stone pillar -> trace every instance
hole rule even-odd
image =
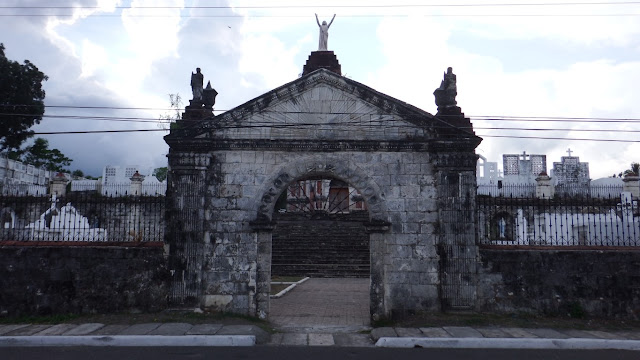
[[[270,312],[270,292],[271,274],[272,252],[272,233],[274,228],[274,224],[270,222],[260,221],[250,222],[251,229],[256,232],[257,248],[256,285],[256,289],[254,302],[255,306],[255,314],[251,314],[261,319],[267,319]]]
[[[546,172],[541,172],[536,179],[536,197],[539,198],[549,199],[554,197],[555,193],[555,188],[553,184],[551,184],[551,179]]]
[[[386,279],[384,266],[386,258],[385,233],[389,232],[391,224],[385,221],[374,221],[365,223],[366,232],[369,234],[370,256],[370,315],[372,321],[378,321],[390,318],[392,310],[388,308],[388,296],[385,292]]]
[[[630,174],[625,175],[623,179],[623,192],[629,192],[634,199],[638,199],[640,196],[640,181],[639,183],[640,178],[638,174],[632,173],[628,173]]]
[[[68,183],[66,177],[60,172],[56,174],[56,176],[51,180],[50,185],[50,192],[52,195],[54,194],[59,197],[64,197],[66,194],[66,187]]]
[[[130,178],[131,182],[130,187],[130,195],[135,196],[141,196],[142,194],[142,183],[145,177],[145,176],[141,175],[137,170],[134,175]]]

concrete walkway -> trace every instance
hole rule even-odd
[[[4,346],[251,346],[257,344],[272,346],[428,347],[433,348],[512,348],[545,349],[619,349],[640,351],[640,331],[607,331],[564,329],[499,327],[467,327],[451,326],[414,328],[386,327],[371,329],[369,325],[369,279],[309,279],[281,298],[271,300],[271,321],[277,331],[271,335],[255,325],[238,325],[171,323],[150,323],[130,325],[105,325],[97,323],[48,325],[32,324],[0,325],[0,348]]]
[[[278,299],[272,299],[270,303],[270,320],[277,330],[287,332],[355,332],[369,328],[369,278],[312,278],[297,286],[284,296]]]

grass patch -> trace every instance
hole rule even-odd
[[[82,315],[72,314],[55,314],[57,315],[43,316],[30,316],[10,317],[6,317],[0,318],[0,324],[49,324],[53,325],[63,323],[67,323],[72,322],[82,317]]]
[[[291,285],[283,284],[271,284],[271,290],[270,294],[272,295],[276,295],[277,294]]]

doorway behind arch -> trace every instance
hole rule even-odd
[[[333,178],[315,177],[294,181],[279,198],[273,218],[276,224],[272,237],[272,278],[285,277],[307,277],[311,278],[280,298],[270,300],[270,318],[273,324],[282,329],[297,328],[321,329],[330,327],[331,331],[341,328],[351,331],[367,327],[370,319],[370,261],[369,236],[365,231],[364,223],[370,219],[364,200],[357,190],[340,180]]]

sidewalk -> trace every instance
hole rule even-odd
[[[282,332],[269,334],[255,325],[237,325],[170,323],[152,323],[129,325],[105,325],[96,323],[78,324],[40,325],[36,324],[0,325],[0,347],[7,346],[251,346],[255,345],[280,346],[420,347],[479,348],[620,349],[640,351],[640,332],[618,331],[592,331],[569,329],[537,329],[490,327],[442,327],[414,328],[386,327],[373,329],[370,333],[337,331],[333,333],[328,326],[323,333],[316,330],[296,332]]]
[[[412,328],[408,327],[384,327],[372,329],[369,325],[368,279],[310,279],[280,298],[271,300],[271,322],[276,332],[271,334],[255,325],[201,324],[192,324],[184,322],[152,322],[127,325],[94,323],[46,325],[38,324],[0,325],[0,346],[212,346],[316,346],[472,348],[588,349],[619,349],[640,351],[640,331],[607,331],[496,326],[452,326]]]

